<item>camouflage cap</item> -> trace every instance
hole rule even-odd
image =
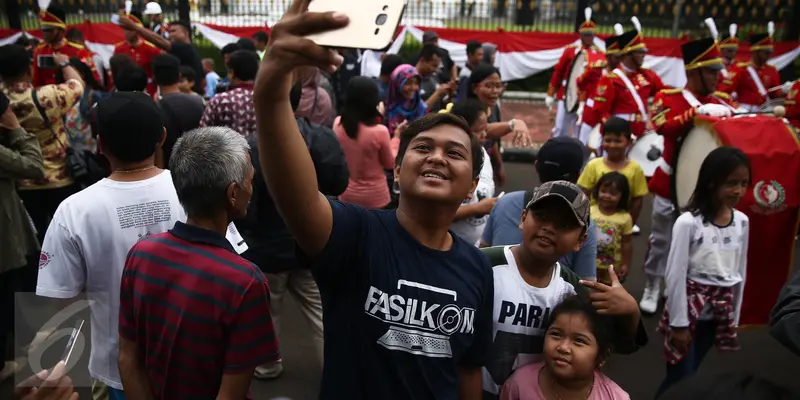
[[[590,214],[590,200],[579,186],[573,183],[561,180],[563,181],[553,181],[544,183],[534,189],[533,196],[526,206],[526,210],[530,208],[536,203],[546,198],[555,196],[564,200],[570,207],[579,224],[583,227],[587,226]]]

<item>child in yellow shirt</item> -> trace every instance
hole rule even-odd
[[[628,275],[632,254],[632,233],[633,221],[631,215],[627,210],[630,196],[630,190],[627,178],[619,172],[611,172],[602,176],[595,186],[592,194],[595,202],[590,209],[590,216],[595,224],[597,231],[596,239],[597,247],[596,265],[597,269],[597,281],[603,283],[610,284],[610,277],[607,269],[613,264],[618,277],[622,280]]]
[[[641,211],[643,197],[649,192],[644,172],[640,165],[635,161],[628,159],[627,153],[631,143],[631,130],[629,122],[621,118],[613,117],[604,124],[602,147],[604,151],[604,157],[594,159],[588,162],[579,178],[577,184],[583,188],[589,196],[592,193],[602,176],[611,172],[619,172],[627,179],[630,190],[630,197],[627,202],[630,214],[635,225]],[[596,199],[592,197],[592,204],[596,204]],[[634,233],[638,233],[638,227],[634,227]]]

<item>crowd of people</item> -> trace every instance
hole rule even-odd
[[[595,83],[579,114],[602,125],[602,156],[589,161],[587,143],[559,133],[539,148],[535,165],[540,185],[506,194],[500,141],[506,138],[525,148],[531,141],[525,121],[501,117],[500,99],[506,85],[494,63],[494,46],[474,41],[467,44],[467,63],[460,69],[428,31],[416,61],[385,55],[378,79],[338,74],[349,53],[322,48],[302,36],[347,25],[346,15],[306,13],[307,0],[295,0],[278,25],[220,49],[227,74],[222,79],[212,59],[201,60],[191,43],[191,26],[180,21],[164,24],[156,3],[146,5],[147,26],[136,10],[118,15],[126,40],[118,45],[106,71],[99,69],[77,33],[68,34],[63,13],[53,5],[41,14],[44,42],[27,48],[22,43],[0,47],[0,231],[7,240],[0,246],[2,318],[13,321],[13,292],[33,291],[44,298],[92,300],[90,371],[94,399],[250,398],[251,379],[276,379],[283,373],[280,324],[286,295],[293,296],[310,329],[303,332],[322,371],[320,399],[629,399],[626,391],[601,371],[613,353],[631,354],[649,342],[641,315],[655,313],[664,277],[667,298],[658,329],[663,336],[667,373],[657,393],[664,399],[716,398],[733,384],[750,388],[752,399],[792,397],[791,392],[750,376],[725,376],[701,389],[691,379],[711,347],[735,351],[746,273],[749,217],[735,208],[751,184],[751,165],[742,150],[720,146],[704,159],[691,203],[683,213],[674,213],[661,176],[650,180],[626,152],[647,125],[665,137],[665,162],[670,163],[677,136],[692,124],[688,114],[731,115],[733,99],[714,92],[723,61],[714,39],[701,39],[683,45],[688,82],[684,90],[648,82],[651,71],[640,69],[646,49],[637,30],[607,39],[607,64],[593,72]],[[647,194],[655,193],[648,286],[638,303],[623,284],[635,266],[632,237]],[[63,364],[21,382],[16,393],[24,399],[76,399],[70,379]],[[799,354],[798,276],[784,290],[773,314],[774,337]],[[618,107],[636,105],[616,62],[656,100],[648,113],[622,113]],[[5,353],[6,329],[0,337],[4,365],[0,379],[16,375],[25,361]],[[588,18],[579,30],[589,47],[596,27]],[[53,331],[32,332],[38,340]]]

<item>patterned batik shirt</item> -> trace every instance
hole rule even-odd
[[[44,161],[45,176],[41,179],[33,180],[23,180],[19,182],[18,190],[52,189],[70,186],[74,182],[68,173],[66,161],[66,147],[70,146],[64,124],[64,118],[80,99],[83,92],[83,86],[78,80],[70,80],[64,83],[41,86],[36,89],[37,97],[45,113],[49,119],[52,130],[48,128],[34,104],[32,96],[33,85],[29,82],[19,82],[8,86],[4,84],[0,85],[0,89],[10,100],[12,110],[23,128],[38,139]]]
[[[200,127],[215,126],[223,126],[234,130],[246,137],[256,134],[256,122],[252,95],[253,91],[253,84],[244,84],[238,85],[226,92],[217,94],[209,100],[200,123]]]

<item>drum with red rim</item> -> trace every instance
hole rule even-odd
[[[764,324],[768,322],[769,313],[792,267],[793,251],[800,214],[798,207],[800,203],[800,141],[795,130],[784,119],[771,116],[750,114],[726,118],[699,116],[695,118],[694,126],[678,143],[671,169],[672,191],[673,201],[678,210],[685,210],[695,189],[703,160],[714,149],[723,146],[737,147],[743,151],[751,164],[751,183],[737,208],[749,217],[749,240],[746,281],[740,324]]]

